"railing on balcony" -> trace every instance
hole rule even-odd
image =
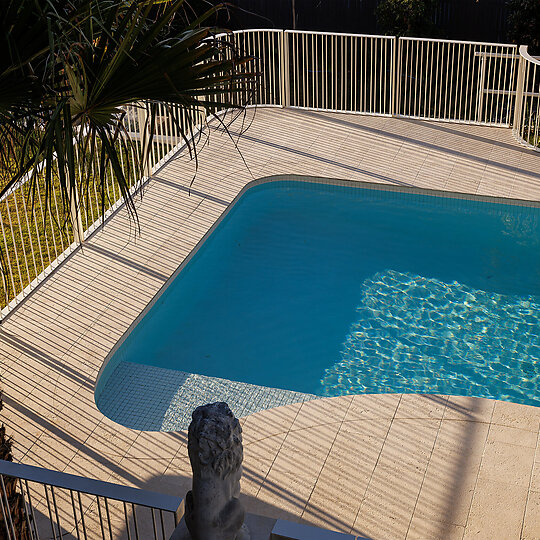
[[[257,59],[260,77],[253,101],[255,105],[289,107],[359,114],[367,114],[506,127],[512,127],[517,140],[536,149],[540,148],[540,62],[526,53],[528,48],[511,45],[430,39],[276,30],[243,30],[234,33],[235,42],[243,51]],[[60,221],[61,192],[53,186],[48,207],[44,203],[44,186],[39,184],[32,198],[24,181],[0,201],[0,246],[5,256],[0,275],[0,319],[8,313],[78,246],[80,240],[102,225],[105,219],[123,203],[110,170],[104,202],[94,185],[80,193],[76,202],[81,214],[65,225]],[[147,172],[148,177],[184,144],[173,117],[196,130],[206,121],[203,111],[184,111],[167,104],[152,105],[160,109]],[[145,104],[127,107],[125,119],[126,128],[138,145],[144,143]],[[125,155],[123,167],[133,167],[133,156]],[[131,185],[134,193],[142,184],[142,179]],[[253,96],[247,93],[239,98],[244,103]],[[25,203],[32,199],[33,207]]]
[[[15,518],[22,519],[28,535],[23,538],[29,540],[75,538],[79,540],[105,539],[150,540],[169,540],[184,511],[182,498],[143,490],[58,472],[46,469],[0,460],[0,537],[10,540],[23,540]],[[15,490],[22,496],[19,503],[25,508],[21,514],[10,508],[8,497]]]

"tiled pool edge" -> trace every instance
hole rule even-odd
[[[218,401],[226,401],[236,416],[241,417],[267,409],[321,398],[315,395],[267,387],[224,379],[123,361],[119,363],[105,384],[101,396],[96,403],[101,412],[112,420],[132,429],[147,431],[179,431],[187,429],[191,420],[191,413],[197,406]]]

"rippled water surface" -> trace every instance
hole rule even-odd
[[[290,390],[332,396],[350,393],[419,392],[483,396],[540,405],[540,217],[539,209],[441,197],[299,182],[272,182],[249,189],[201,249],[150,310],[114,356],[104,377],[122,360]]]

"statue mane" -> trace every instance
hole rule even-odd
[[[242,430],[239,422],[234,416],[227,404],[223,402],[218,402],[213,404],[206,405],[196,408],[192,415],[192,421],[189,427],[188,452],[192,465],[198,461],[200,465],[200,471],[203,476],[210,474],[217,474],[222,479],[226,477],[232,472],[238,470],[243,460],[242,437]]]

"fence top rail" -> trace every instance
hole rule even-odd
[[[280,29],[262,28],[256,28],[254,29],[245,29],[235,30],[231,33],[235,34],[239,34],[249,32],[264,32],[277,33],[281,33],[284,31]]]
[[[144,490],[140,489],[87,478],[33,466],[0,460],[0,475],[15,477],[24,480],[43,484],[124,502],[175,513],[181,505],[183,498]]]
[[[518,45],[514,44],[495,43],[487,42],[482,42],[470,41],[456,40],[444,39],[432,38],[410,37],[405,36],[398,39],[408,41],[418,41],[431,42],[463,44],[476,45],[486,46],[501,47],[511,48],[517,50]]]
[[[363,38],[372,38],[390,40],[394,40],[396,36],[363,34],[345,33],[326,32],[314,31],[290,30],[284,30],[285,33],[290,34],[307,34],[311,35],[332,36],[350,37]]]
[[[540,65],[540,57],[534,57],[529,54],[527,45],[521,45],[519,48],[519,54],[525,59],[532,63],[537,64],[535,65]]]

